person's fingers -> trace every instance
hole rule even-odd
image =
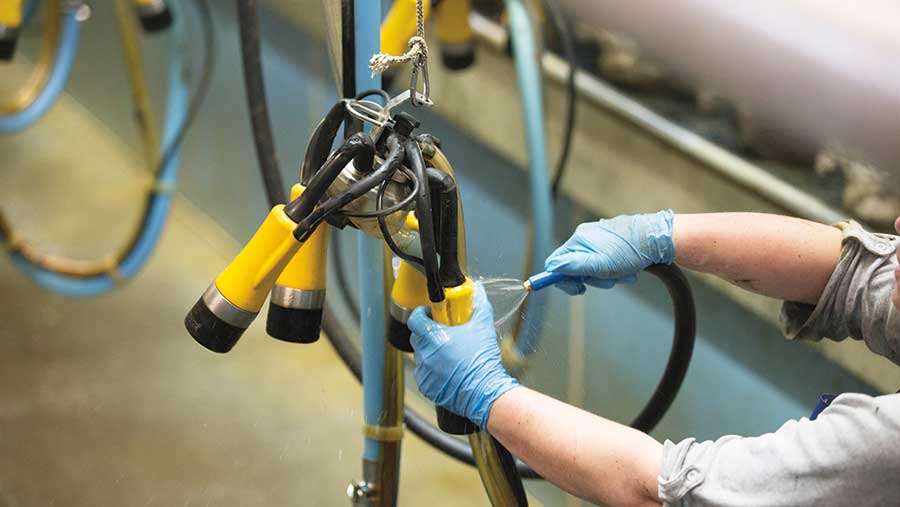
[[[597,278],[590,278],[584,281],[586,284],[596,288],[605,289],[609,289],[613,288],[617,284],[617,280],[613,279]]]
[[[570,252],[570,250],[567,242],[557,248],[546,258],[545,263],[545,270],[547,265],[551,260]]]
[[[582,276],[593,276],[594,267],[596,254],[584,252],[567,252],[558,256],[548,258],[544,265],[545,270],[562,273],[567,275]]]
[[[483,283],[480,281],[476,281],[474,284],[473,305],[477,306],[490,305],[484,287]]]
[[[636,284],[638,280],[638,278],[637,274],[630,274],[632,275],[627,275],[618,279],[618,283],[623,284]]]
[[[433,321],[428,314],[426,307],[420,306],[412,312],[408,320],[407,325],[412,333],[410,339],[410,343],[414,350],[418,350],[424,345],[430,341],[430,334],[437,328],[438,324]]]
[[[568,279],[564,279],[556,283],[555,286],[566,293],[571,296],[576,296],[584,294],[586,291],[585,285],[577,278],[570,278]]]

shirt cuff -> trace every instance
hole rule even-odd
[[[666,439],[664,445],[663,461],[658,480],[658,495],[666,507],[681,507],[685,505],[684,498],[689,492],[701,484],[704,479],[704,474],[694,466],[686,464],[689,450],[695,443],[695,438],[688,438],[676,444]]]

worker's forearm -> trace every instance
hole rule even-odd
[[[680,214],[675,216],[673,230],[677,264],[689,269],[714,274],[748,290],[779,299],[816,304],[839,259],[842,234],[837,228],[800,219],[775,215],[751,213],[717,213],[713,214]]]
[[[662,460],[662,446],[649,436],[633,429],[599,417],[523,387],[517,387],[507,392],[495,401],[488,420],[488,431],[514,454],[528,464],[549,481],[567,491],[589,501],[613,507],[659,506],[657,480]]]

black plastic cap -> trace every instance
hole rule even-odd
[[[295,343],[315,343],[319,338],[322,323],[323,309],[299,309],[285,308],[275,304],[270,301],[267,319],[266,330],[271,337],[284,341]]]
[[[240,338],[245,329],[233,326],[216,316],[207,306],[201,298],[192,308],[185,318],[184,322],[187,330],[195,340],[206,348],[214,352],[223,353],[230,351]]]
[[[387,325],[387,330],[386,332],[389,343],[399,350],[405,352],[410,353],[414,352],[410,342],[411,332],[405,323],[402,322],[389,315]]]
[[[0,39],[0,60],[5,61],[11,61],[13,58],[17,44],[17,37],[11,37],[13,38]]]
[[[160,12],[155,14],[144,16],[139,16],[141,24],[145,32],[150,33],[158,32],[169,28],[172,24],[173,20],[170,9],[167,7]]]
[[[479,430],[478,426],[473,422],[464,417],[458,415],[442,407],[436,407],[437,413],[437,422],[441,430],[449,434],[458,435],[467,435],[477,433]]]
[[[442,64],[448,69],[454,71],[459,71],[464,70],[472,66],[475,61],[475,49],[474,46],[464,51],[454,50],[456,51],[441,51]]]
[[[421,124],[417,119],[410,114],[404,111],[402,111],[392,116],[395,122],[394,127],[394,131],[403,136],[409,137],[414,129],[418,128]]]

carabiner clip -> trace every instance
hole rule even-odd
[[[410,84],[410,100],[413,107],[431,106],[433,103],[430,99],[430,84],[427,63],[420,54],[413,63]],[[418,77],[418,73],[421,68],[423,76],[423,90],[420,95],[417,88]]]

